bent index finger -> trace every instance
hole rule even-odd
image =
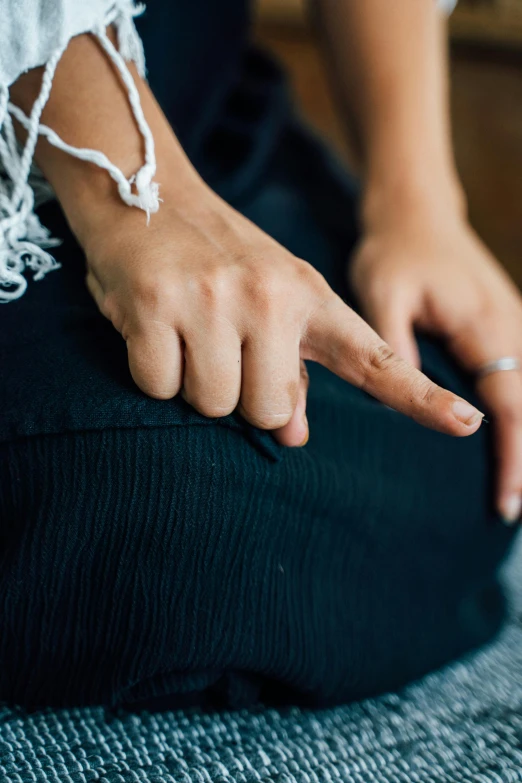
[[[377,399],[425,426],[455,436],[466,436],[476,432],[483,418],[482,413],[458,396],[432,382],[421,372],[396,355],[386,343],[350,308],[335,294],[315,311],[309,322],[301,347],[303,358],[319,362],[343,379],[367,392]]]

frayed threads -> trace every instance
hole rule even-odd
[[[27,281],[23,274],[28,268],[34,272],[33,280],[41,280],[47,272],[60,268],[58,262],[44,249],[58,245],[60,241],[51,238],[48,230],[43,227],[34,212],[34,194],[28,182],[32,159],[37,140],[39,120],[52,86],[52,77],[63,50],[59,50],[50,58],[43,75],[41,91],[32,109],[30,121],[31,126],[26,143],[20,154],[8,109],[8,88],[2,88],[0,102],[0,129],[4,132],[0,139],[0,159],[4,168],[4,175],[0,177],[0,303],[9,303],[21,297],[27,288]]]
[[[138,91],[124,59],[135,60],[140,75],[144,75],[144,63],[143,48],[132,18],[143,11],[143,6],[135,6],[131,0],[123,0],[111,7],[103,21],[90,32],[95,35],[122,78],[136,123],[144,142],[145,162],[138,172],[129,179],[100,151],[74,147],[66,143],[51,129],[40,122],[41,115],[49,96],[56,67],[66,47],[55,51],[46,64],[40,92],[29,117],[9,101],[8,88],[0,86],[0,159],[4,168],[0,175],[0,303],[8,303],[20,298],[28,287],[24,272],[28,269],[33,270],[33,280],[40,280],[50,271],[58,269],[61,265],[44,249],[59,245],[60,241],[51,237],[34,212],[34,194],[28,180],[38,135],[44,135],[51,144],[74,157],[94,164],[107,171],[116,183],[122,202],[145,211],[148,225],[151,215],[159,210],[159,185],[153,181],[156,170],[154,140],[143,113]],[[21,153],[16,142],[10,114],[28,130],[28,136]],[[115,25],[120,51],[116,49],[106,34],[106,26]]]
[[[19,210],[14,214],[0,221],[0,303],[8,303],[22,297],[27,287],[27,281],[23,273],[29,268],[33,273],[33,280],[40,281],[48,272],[58,269],[61,265],[44,249],[60,245],[62,240],[51,238],[49,230],[42,226],[34,211],[34,200],[32,191],[29,186],[24,192]],[[3,195],[0,191],[0,213],[7,211]]]

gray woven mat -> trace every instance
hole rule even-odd
[[[512,620],[494,644],[462,661],[430,676],[401,692],[340,708],[320,711],[258,709],[207,716],[196,711],[134,714],[97,708],[64,710],[43,710],[32,713],[0,706],[0,783],[67,783],[147,781],[151,783],[227,783],[249,781],[273,781],[279,783],[460,783],[514,783],[522,778],[522,548],[520,545],[507,570],[513,602]]]

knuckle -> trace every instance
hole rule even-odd
[[[169,283],[163,280],[151,278],[143,278],[133,283],[131,294],[136,309],[141,312],[145,312],[155,314],[162,312],[165,308],[166,304],[172,299],[173,292]]]
[[[486,296],[473,296],[468,303],[464,303],[458,324],[455,328],[456,335],[455,338],[457,342],[465,341],[478,334],[496,334],[499,330],[499,324],[503,319],[503,314],[498,312],[491,300]]]
[[[224,270],[218,269],[209,272],[207,271],[205,275],[192,280],[190,286],[193,290],[198,301],[208,310],[215,311],[227,297],[228,291],[230,286],[228,277]]]
[[[298,258],[294,266],[294,271],[297,278],[305,282],[310,283],[321,284],[324,278],[319,271],[304,259]]]
[[[297,292],[303,293],[309,297],[311,293],[323,300],[331,291],[324,277],[313,267],[307,262],[299,259],[282,257],[282,264],[275,265],[272,260],[261,259],[257,265],[259,273],[251,275],[245,286],[245,296],[251,307],[259,316],[271,319],[279,319],[283,313],[287,317],[291,317],[291,311],[295,314],[299,311],[302,298]]]
[[[298,282],[299,283],[313,290],[315,294],[321,298],[323,298],[331,294],[331,288],[323,275],[314,267],[308,262],[300,259],[295,269]]]
[[[248,297],[254,305],[257,312],[263,316],[268,316],[276,310],[278,304],[284,293],[284,288],[283,281],[275,274],[272,272],[261,276],[257,276],[249,282],[247,291]]]
[[[384,343],[375,347],[371,348],[363,358],[363,373],[364,381],[363,386],[372,381],[379,375],[384,372],[388,372],[393,369],[400,361],[399,357],[396,355],[389,345]]]
[[[472,303],[472,317],[475,319],[480,319],[480,322],[484,321],[487,325],[494,324],[497,320],[499,314],[494,302],[489,295],[486,294],[489,292],[483,292],[482,295],[477,296]]]
[[[421,404],[427,406],[431,406],[438,391],[440,391],[439,387],[435,384],[428,380],[420,382],[419,397]]]

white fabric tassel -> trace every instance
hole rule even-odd
[[[24,272],[28,269],[32,271],[34,280],[41,280],[47,272],[57,269],[61,266],[45,249],[61,244],[60,240],[51,238],[48,230],[42,226],[34,211],[34,193],[29,183],[31,166],[38,135],[44,135],[50,143],[72,156],[94,164],[106,170],[117,184],[120,196],[127,205],[137,207],[146,212],[148,224],[151,214],[159,209],[159,187],[153,180],[156,170],[154,141],[142,110],[138,91],[124,60],[131,59],[135,61],[139,72],[144,75],[145,66],[142,45],[131,18],[143,10],[142,6],[135,6],[132,0],[123,0],[113,6],[99,25],[91,31],[98,39],[102,47],[117,69],[127,90],[129,102],[138,128],[144,140],[145,160],[139,171],[129,179],[100,151],[73,147],[65,142],[50,128],[40,123],[41,115],[49,96],[56,67],[66,47],[58,48],[49,59],[45,67],[40,93],[33,106],[30,118],[10,102],[8,88],[0,85],[0,215],[0,303],[8,303],[20,298],[28,287]],[[24,147],[20,150],[16,141],[10,114],[29,131]],[[107,26],[112,24],[116,27],[119,51],[115,48],[105,32]]]

